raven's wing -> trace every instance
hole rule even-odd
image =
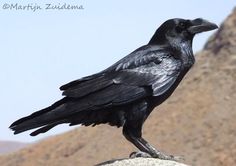
[[[152,89],[152,95],[157,96],[162,94],[172,86],[179,74],[181,62],[173,57],[171,51],[164,47],[150,46],[143,46],[130,54],[113,65],[107,69],[97,74],[80,79],[69,83],[59,89],[64,90],[63,95],[74,98],[81,98],[94,93],[99,99],[100,91],[105,91],[109,86],[109,88],[115,85],[115,87],[124,86],[131,89],[135,87],[134,94],[136,94],[136,90],[140,88],[144,90],[148,87]],[[122,93],[122,87],[119,92],[115,90],[111,95],[115,96],[120,93]],[[126,96],[119,95],[121,98]],[[106,96],[101,95],[102,98]]]
[[[134,68],[139,66],[144,65],[150,62],[151,61],[156,62],[154,61],[159,61],[160,56],[159,58],[156,54],[152,54],[152,51],[156,52],[161,51],[161,48],[156,46],[152,46],[146,45],[139,48],[120,60],[116,63],[110,67],[101,72],[98,73],[90,76],[84,77],[68,83],[60,87],[60,90],[67,91],[68,89],[68,91],[76,89],[80,87],[84,87],[84,85],[87,85],[95,80],[99,86],[100,82],[103,86],[105,86],[103,81],[106,81],[104,80],[104,76],[106,73],[110,73],[120,71],[126,69]]]

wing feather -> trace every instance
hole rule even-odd
[[[100,103],[100,99],[105,101],[107,100],[103,98],[111,99],[116,96],[116,92],[123,96],[127,101],[129,96],[127,92],[123,94],[122,90],[125,91],[129,91],[129,89],[122,86],[128,87],[132,90],[135,86],[136,88],[140,87],[144,88],[148,87],[152,89],[152,95],[157,96],[161,95],[167,91],[174,83],[178,77],[180,69],[181,62],[171,56],[170,50],[166,49],[162,47],[150,46],[144,46],[130,54],[113,65],[107,69],[97,74],[80,79],[67,84],[61,87],[61,90],[64,90],[63,94],[67,97],[78,98],[85,98],[90,100],[96,103],[96,102]],[[115,88],[120,87],[120,92]],[[135,95],[136,91],[130,91]],[[96,95],[96,98],[91,97]]]

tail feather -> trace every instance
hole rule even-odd
[[[17,134],[31,129],[41,127],[47,125],[51,126],[57,123],[58,124],[63,122],[60,121],[62,121],[61,119],[57,119],[57,116],[48,116],[47,113],[53,110],[58,109],[64,109],[64,107],[59,107],[62,106],[68,100],[67,98],[63,98],[52,105],[46,108],[36,112],[26,117],[24,117],[18,120],[11,124],[9,128],[14,131],[14,134]]]
[[[47,125],[38,129],[30,134],[30,136],[35,136],[39,134],[44,133],[48,131],[59,124],[61,123],[59,122],[60,123],[56,123],[49,125]]]
[[[23,123],[27,121],[27,120],[31,120],[32,118],[37,117],[50,111],[65,103],[67,100],[68,102],[68,98],[66,97],[56,102],[50,106],[39,111],[35,112],[28,116],[22,118],[12,123],[9,128],[11,129],[18,125]]]

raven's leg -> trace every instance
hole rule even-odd
[[[142,138],[141,127],[142,129],[142,124],[137,126],[137,122],[134,128],[133,124],[135,123],[132,123],[132,125],[130,125],[126,123],[123,128],[123,134],[126,138],[128,140],[134,144],[141,152],[134,153],[130,154],[135,157],[150,157],[162,159],[167,160],[178,160],[182,158],[176,156],[176,157],[172,155],[167,155],[156,149],[150,145],[147,141]]]

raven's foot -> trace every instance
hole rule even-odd
[[[147,158],[151,158],[153,157],[149,154],[145,152],[140,151],[138,152],[132,152],[129,157],[132,158],[140,157]]]
[[[181,156],[177,156],[169,155],[163,153],[159,151],[156,151],[156,153],[150,154],[149,154],[145,152],[140,151],[138,152],[133,152],[130,154],[130,158],[140,157],[149,158],[156,158],[164,160],[169,160],[178,161],[183,160],[185,159]]]

